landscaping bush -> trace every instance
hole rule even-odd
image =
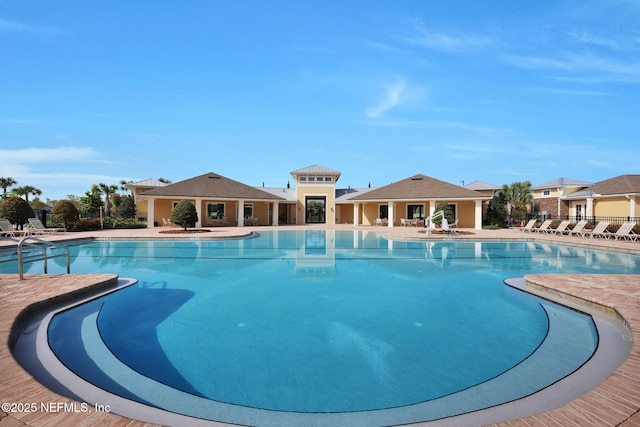
[[[79,212],[77,208],[74,203],[69,200],[60,200],[54,207],[52,211],[53,219],[57,224],[61,224],[66,230],[70,230],[74,228],[75,224],[79,221]]]
[[[172,213],[170,220],[175,224],[181,225],[185,231],[189,226],[193,227],[198,220],[197,212],[195,206],[190,201],[185,199],[180,201],[175,207]]]
[[[81,219],[73,225],[72,231],[93,231],[101,229],[101,224],[99,219]]]
[[[147,222],[142,222],[132,218],[121,218],[105,217],[103,223],[105,229],[128,229],[147,228]]]
[[[10,197],[0,204],[0,217],[8,219],[13,224],[20,226],[24,224],[31,218],[35,217],[33,210],[27,201],[19,197]]]

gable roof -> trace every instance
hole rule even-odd
[[[376,188],[364,194],[353,197],[350,200],[413,200],[436,199],[452,200],[455,199],[490,199],[491,197],[486,195],[466,188],[420,174],[418,174],[400,181],[395,182],[383,187]]]
[[[566,187],[588,187],[594,184],[593,183],[577,180],[566,178],[561,177],[555,179],[533,187],[530,189],[534,190],[551,188]]]
[[[145,196],[172,197],[199,197],[215,199],[256,200],[286,200],[280,197],[211,172],[205,174],[162,187],[152,189],[141,194]]]
[[[256,187],[265,192],[267,192],[277,197],[283,198],[285,201],[292,202],[297,202],[297,192],[295,188],[268,187]]]

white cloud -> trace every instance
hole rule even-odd
[[[479,49],[483,49],[495,43],[494,38],[485,35],[470,33],[447,33],[435,31],[427,29],[421,21],[414,20],[409,25],[409,33],[401,37],[404,42],[432,50],[451,53],[461,52]]]
[[[406,84],[404,80],[400,80],[386,87],[384,96],[377,105],[366,109],[365,114],[371,118],[377,118],[383,115],[388,111],[394,108],[401,102],[407,88]]]
[[[41,25],[30,24],[2,19],[0,19],[0,31],[10,32],[25,33],[39,35],[45,35],[66,34],[66,31],[53,27]]]
[[[0,166],[4,168],[6,166],[20,164],[26,165],[31,164],[47,162],[82,161],[100,161],[100,154],[91,148],[83,147],[72,147],[40,148],[24,148],[12,150],[0,149]]]

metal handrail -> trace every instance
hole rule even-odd
[[[65,250],[65,254],[53,254],[49,256],[47,254],[47,248],[57,248],[60,247],[50,242],[29,236],[22,239],[18,244],[18,261],[19,279],[23,281],[23,264],[27,262],[35,262],[42,259],[44,267],[44,274],[47,274],[48,267],[47,266],[47,260],[50,258],[55,258],[65,256],[66,260],[66,266],[67,274],[70,274],[70,253],[68,247],[61,247]],[[34,256],[30,256],[24,259],[22,253],[22,248],[27,240],[32,240],[37,242],[38,246],[42,246],[42,257]]]

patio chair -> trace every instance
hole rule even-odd
[[[531,232],[542,233],[547,233],[552,222],[552,220],[545,220],[541,225],[540,227],[536,228],[532,228]]]
[[[565,220],[560,223],[556,229],[552,229],[548,230],[549,234],[564,234],[566,231],[570,222],[569,220]]]
[[[382,226],[382,219],[380,218],[375,218],[374,221],[374,225],[377,226]]]
[[[584,228],[588,223],[589,222],[585,220],[581,220],[570,230],[565,230],[565,233],[570,236],[575,235],[580,235],[582,232]]]
[[[623,240],[638,241],[638,235],[632,231],[635,226],[635,222],[627,222],[622,224],[618,230],[614,233],[603,232],[601,236],[609,240],[612,236],[616,240],[622,239]]]
[[[35,218],[29,218],[28,220],[32,228],[34,234],[51,234],[56,233],[61,231],[65,231],[65,229],[59,228],[46,228],[39,219]]]
[[[581,238],[582,237],[587,237],[587,236],[591,238],[598,237],[604,237],[604,233],[605,233],[607,228],[610,223],[608,222],[602,221],[604,222],[599,222],[593,230],[585,230],[580,233]]]
[[[532,231],[533,227],[535,224],[537,220],[535,219],[530,219],[527,224],[522,228],[520,230],[524,232]]]
[[[1,235],[11,237],[26,236],[31,233],[27,230],[16,230],[9,220],[5,218],[0,218],[0,225]]]

